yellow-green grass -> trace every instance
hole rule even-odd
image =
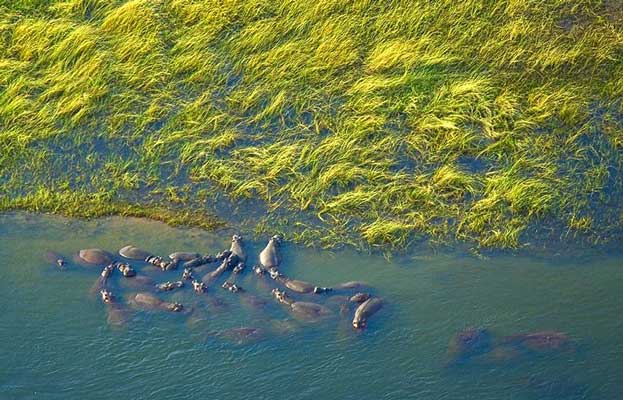
[[[0,208],[50,211],[82,216],[113,214],[156,216],[165,221],[213,227],[220,218],[255,232],[280,231],[299,241],[330,246],[343,243],[387,249],[402,248],[422,239],[444,242],[458,239],[486,247],[515,247],[538,240],[581,240],[588,244],[622,239],[623,216],[623,4],[612,0],[335,1],[245,0],[76,0],[54,1],[0,0]]]

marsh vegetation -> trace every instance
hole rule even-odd
[[[623,225],[623,103],[623,5],[611,0],[499,1],[495,0],[437,1],[305,1],[77,0],[55,1],[0,1],[0,206],[83,216],[115,214],[157,217],[169,222],[214,227],[223,221],[252,227],[256,232],[283,231],[290,239],[329,246],[340,244],[402,248],[425,237],[439,242],[460,239],[486,247],[515,247],[538,239],[575,240],[592,244],[620,238]]]

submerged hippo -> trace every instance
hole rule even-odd
[[[350,281],[348,282],[342,283],[334,286],[335,289],[349,290],[352,289],[360,289],[368,287],[368,284],[364,282],[358,281]]]
[[[235,234],[232,237],[232,243],[230,248],[230,252],[238,257],[239,261],[243,263],[244,264],[245,263],[247,259],[247,255],[243,247],[242,240],[242,236]]]
[[[158,309],[166,311],[176,312],[180,312],[184,310],[183,304],[178,303],[174,303],[166,302],[149,293],[138,293],[130,299],[130,304],[131,304],[140,308],[154,309]]]
[[[328,308],[316,303],[308,302],[295,302],[291,304],[291,308],[295,316],[301,317],[307,320],[315,320],[326,317],[332,315],[332,313]]]
[[[142,261],[149,257],[153,255],[147,251],[141,249],[131,245],[127,245],[119,250],[118,254],[125,258],[135,260],[140,260]]]
[[[469,327],[457,333],[450,341],[448,345],[448,354],[450,362],[461,362],[475,356],[489,352],[491,350],[492,342],[492,337],[489,331],[484,328]]]
[[[192,252],[175,252],[168,255],[169,259],[179,262],[184,261],[189,261],[194,260],[202,256],[198,253]]]
[[[371,296],[370,294],[366,293],[358,292],[349,298],[348,301],[352,303],[362,303],[369,299]]]
[[[382,308],[383,302],[380,298],[370,298],[364,302],[356,309],[352,324],[355,329],[362,329],[367,327],[367,322],[370,317],[375,313]]]
[[[111,254],[101,249],[94,248],[92,249],[83,249],[78,252],[78,258],[81,262],[94,265],[107,265],[112,263],[112,259]]]
[[[60,254],[53,251],[47,251],[45,255],[45,257],[46,261],[50,263],[55,265],[61,269],[65,268],[67,263],[66,262],[65,258]]]
[[[233,257],[229,257],[223,260],[217,269],[206,274],[203,276],[202,281],[208,285],[220,276],[226,271],[230,269],[235,257],[237,259],[235,255]]]
[[[501,339],[500,344],[505,345],[511,345],[535,353],[540,353],[569,350],[573,348],[571,339],[564,333],[553,331],[543,331],[531,333],[514,335],[505,337]]]
[[[240,328],[235,328],[226,330],[219,332],[216,336],[233,342],[239,344],[243,344],[247,343],[254,342],[261,339],[265,337],[265,332],[262,328],[248,327],[242,327]]]
[[[266,268],[274,267],[278,267],[280,265],[280,261],[279,248],[282,241],[281,237],[275,234],[269,241],[266,247],[260,252],[259,258],[260,264]]]
[[[175,289],[180,288],[184,286],[184,283],[181,281],[169,281],[159,284],[157,284],[156,287],[159,291],[171,291]]]
[[[137,275],[131,279],[124,279],[120,281],[120,284],[124,286],[124,287],[128,287],[139,290],[153,290],[156,284],[154,280],[144,275]]]

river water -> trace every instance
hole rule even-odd
[[[11,213],[0,216],[0,399],[152,399],[157,398],[308,399],[618,399],[623,391],[623,300],[623,258],[603,254],[551,259],[512,255],[477,257],[459,252],[422,252],[392,260],[348,250],[334,253],[300,247],[284,242],[282,271],[289,276],[328,286],[351,280],[363,280],[373,286],[372,293],[384,299],[384,308],[371,318],[367,329],[355,332],[349,323],[353,315],[340,316],[333,300],[327,295],[312,297],[335,311],[335,316],[314,324],[301,322],[269,297],[274,282],[256,278],[247,269],[237,282],[249,292],[269,301],[261,310],[244,305],[239,294],[229,293],[215,285],[209,287],[209,297],[196,295],[187,288],[160,296],[193,308],[191,315],[141,310],[128,312],[125,327],[109,326],[105,306],[90,290],[101,268],[71,264],[62,272],[45,260],[45,250],[54,250],[68,256],[82,248],[100,247],[113,252],[130,243],[162,256],[179,249],[213,254],[229,246],[231,233],[172,228],[157,222],[134,219],[109,218],[92,221],[70,220],[57,216]],[[551,331],[564,332],[572,342],[572,349],[484,362],[472,359],[457,365],[448,363],[447,344],[457,332],[471,326],[488,328],[495,337],[532,332]],[[248,342],[229,338],[218,332],[241,327],[258,327],[264,332],[258,340]],[[157,282],[178,279],[182,271],[159,272],[134,262],[140,274],[148,274]],[[124,300],[137,290],[128,287],[118,273],[112,280],[113,291]],[[265,242],[246,241],[251,263],[255,261]]]

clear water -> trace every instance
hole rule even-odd
[[[47,248],[68,255],[82,248],[99,247],[114,251],[129,243],[163,255],[179,249],[213,253],[228,247],[230,234],[171,228],[156,222],[116,218],[84,222],[49,216],[17,213],[0,215],[0,399],[151,399],[155,398],[302,399],[618,399],[623,391],[623,361],[622,320],[623,258],[612,256],[588,256],[567,261],[505,256],[482,259],[459,254],[419,254],[389,262],[383,258],[348,251],[331,253],[284,244],[282,270],[290,276],[328,286],[348,280],[363,280],[374,286],[374,292],[386,300],[386,305],[371,321],[365,332],[353,332],[348,318],[338,317],[313,325],[295,323],[285,309],[271,301],[264,311],[242,306],[237,295],[214,286],[210,292],[230,305],[222,311],[198,302],[201,298],[187,290],[162,296],[192,305],[200,312],[190,316],[157,312],[135,311],[124,329],[114,329],[107,324],[105,306],[89,291],[100,269],[72,266],[61,272],[44,260]],[[575,351],[499,364],[470,363],[447,369],[446,347],[453,334],[467,326],[485,326],[498,335],[549,330],[565,332],[578,344]],[[262,327],[267,333],[263,341],[239,344],[219,337],[213,333],[241,326]],[[268,300],[269,281],[264,285],[248,273],[238,283]],[[152,275],[158,282],[177,278],[181,271],[166,273],[154,271]],[[264,243],[247,242],[252,262]],[[132,290],[122,290],[117,274],[112,284],[117,293],[127,296]]]

